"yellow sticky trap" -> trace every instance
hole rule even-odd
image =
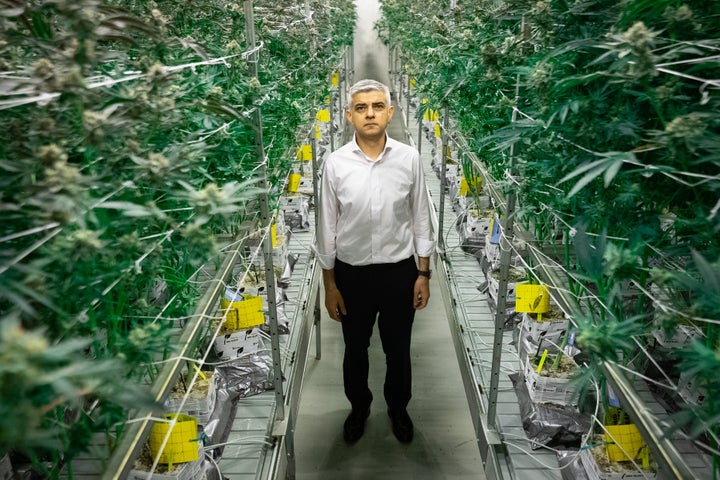
[[[262,309],[262,298],[258,296],[236,294],[232,291],[226,290],[226,295],[220,300],[221,312],[225,317],[224,327],[228,330],[236,330],[253,327],[264,323],[264,315]]]
[[[630,461],[637,457],[643,448],[647,448],[646,444],[637,428],[633,423],[626,425],[606,425],[605,442],[613,442],[606,446],[608,457],[610,461],[617,462]],[[626,455],[623,450],[628,453]]]
[[[339,72],[335,71],[332,73],[331,80],[331,86],[334,87],[338,87],[339,83]]]
[[[304,161],[308,161],[312,160],[312,146],[309,144],[303,144],[298,150],[298,159]]]
[[[543,352],[543,353],[539,362],[538,361],[538,366],[536,370],[537,373],[540,373],[545,362],[548,354],[548,350],[546,348]]]
[[[316,138],[319,139],[321,138],[321,133],[320,129],[318,125],[315,126],[316,134]]]
[[[546,313],[549,309],[550,299],[549,288],[545,285],[523,284],[519,283],[516,286],[516,312],[541,313]]]
[[[460,184],[459,195],[462,196],[468,196],[466,195],[470,192],[469,185],[465,177],[460,178]]]
[[[323,109],[318,111],[317,116],[317,121],[325,123],[330,121],[330,113],[328,109]]]
[[[460,196],[467,196],[474,190],[480,192],[482,185],[482,177],[474,177],[469,180],[462,176],[460,186]]]
[[[437,123],[436,122],[434,126],[435,136],[436,138],[440,138],[441,136],[441,132],[440,125]]]
[[[277,226],[274,222],[271,226],[271,236],[272,246],[273,248],[277,247]]]
[[[289,175],[288,186],[288,191],[292,193],[297,192],[300,184],[301,179],[301,175],[297,173],[292,173]]]
[[[411,77],[409,84],[410,89],[413,90],[415,89],[416,83],[416,79],[412,78]]]
[[[167,420],[176,420],[175,424],[160,422],[156,422],[152,428],[150,438],[150,448],[153,459],[159,457],[159,463],[164,464],[168,464],[168,470],[175,463],[191,462],[199,459],[199,451],[197,441],[197,421],[194,417],[184,414],[172,413],[164,415]],[[169,431],[169,437],[164,449],[160,450]]]

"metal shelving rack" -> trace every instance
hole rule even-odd
[[[429,195],[435,205],[434,224],[439,230],[440,243],[435,267],[440,274],[442,292],[480,451],[487,477],[497,479],[560,479],[556,455],[540,449],[529,455],[530,443],[526,441],[526,449],[515,444],[525,437],[514,392],[502,373],[502,369],[517,369],[516,365],[503,362],[503,354],[512,341],[510,332],[503,332],[505,309],[499,307],[506,294],[507,276],[501,275],[496,314],[492,313],[472,282],[472,276],[480,273],[477,262],[447,248],[445,240],[460,242],[451,221],[446,224],[443,219],[454,214],[444,203],[445,179],[436,180],[434,175],[428,175]],[[618,365],[605,361],[600,368],[651,449],[659,467],[657,478],[709,478],[709,465],[692,441],[677,433],[671,436],[665,434],[671,423],[666,412],[654,399],[644,383],[629,380]],[[465,139],[450,126],[450,111],[443,114],[442,141],[442,172],[448,156],[447,150],[451,140],[469,156],[484,180],[484,188],[489,194],[495,207],[507,217],[514,211],[516,196],[506,196],[495,183],[482,162],[471,152]],[[566,291],[560,265],[536,250],[529,249],[530,260],[543,281],[558,295],[553,296],[565,312],[577,311],[578,307]],[[411,115],[409,79],[404,78],[400,51],[394,49],[391,54],[391,70],[397,74],[392,77],[395,91],[407,89],[404,121],[408,137],[412,139],[409,120]],[[531,244],[531,235],[512,223],[504,225],[502,240],[501,271],[506,272],[510,262],[511,240],[515,236]],[[418,122],[417,147],[422,152],[434,147],[423,139],[422,122]],[[475,340],[478,333],[493,338],[490,351]],[[522,439],[510,442],[505,440],[517,437]],[[481,366],[488,363],[490,368]]]
[[[307,359],[311,348],[310,339],[315,326],[315,356],[320,359],[321,351],[319,288],[321,275],[312,248],[314,237],[314,215],[311,216],[310,230],[303,232],[293,232],[288,252],[296,256],[297,261],[287,294],[290,299],[285,311],[291,323],[290,335],[279,335],[271,236],[264,235],[262,251],[268,299],[268,311],[274,383],[273,390],[239,400],[229,417],[219,419],[230,425],[228,437],[217,466],[225,479],[238,480],[295,478],[294,432]],[[190,320],[176,335],[180,348],[175,361],[166,364],[152,388],[153,398],[160,402],[167,398],[183,370],[188,352],[201,336],[203,325],[213,314],[228,282],[241,259],[244,242],[232,241],[234,247],[226,254],[213,277],[205,279],[208,286]],[[147,439],[154,421],[150,412],[135,412],[132,416],[142,420],[129,424],[109,460],[91,459],[94,465],[105,464],[102,479],[122,479],[127,476]],[[317,198],[317,171],[324,156],[334,149],[345,118],[334,114],[334,102],[340,102],[347,93],[347,82],[352,74],[352,47],[346,47],[340,69],[338,88],[331,92],[330,135],[321,151],[317,143],[315,123],[302,141],[309,141],[312,147],[313,192]],[[261,190],[259,219],[263,228],[268,230],[273,222],[261,126],[262,120],[260,109],[254,109],[253,118]],[[246,36],[250,76],[257,76],[258,51],[254,31],[253,0],[245,0]],[[336,121],[341,126],[337,131],[334,126]]]

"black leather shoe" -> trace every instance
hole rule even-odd
[[[392,424],[392,429],[395,436],[401,443],[409,443],[413,440],[414,432],[414,426],[406,410],[397,413],[388,411]]]
[[[369,408],[361,411],[356,410],[352,410],[348,416],[344,424],[344,440],[348,443],[355,443],[361,438],[364,433],[366,420],[369,416],[370,412]]]

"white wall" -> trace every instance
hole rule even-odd
[[[355,80],[357,81],[366,78],[371,78],[389,85],[389,59],[388,50],[379,39],[373,25],[380,17],[380,6],[378,0],[355,0],[358,16],[354,40]]]

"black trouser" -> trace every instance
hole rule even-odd
[[[361,266],[352,266],[340,261],[335,263],[335,276],[336,284],[343,297],[347,312],[342,321],[345,350],[343,366],[345,393],[353,408],[360,411],[370,407],[373,397],[368,385],[368,375],[369,371],[368,350],[376,317],[386,361],[386,370],[384,394],[388,407],[391,411],[403,411],[411,399],[411,364],[410,349],[412,325],[414,318],[413,295],[414,285],[417,278],[417,269],[414,258],[411,257],[398,263]]]

